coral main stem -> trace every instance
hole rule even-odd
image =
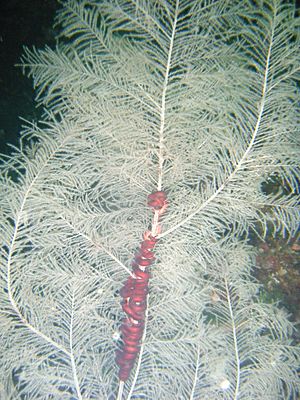
[[[120,329],[123,344],[122,348],[116,351],[116,362],[119,367],[119,379],[124,382],[129,378],[130,374],[140,350],[142,337],[144,332],[145,314],[147,306],[147,296],[149,291],[150,267],[153,263],[155,259],[154,248],[158,240],[155,236],[160,232],[159,219],[167,207],[167,199],[165,191],[158,191],[148,195],[148,206],[152,208],[154,212],[154,220],[151,231],[146,231],[143,236],[143,239],[132,263],[133,276],[128,277],[120,291],[122,308],[126,315],[122,322]]]

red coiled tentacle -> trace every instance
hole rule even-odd
[[[127,317],[123,319],[122,324],[120,328],[123,345],[122,349],[116,350],[116,361],[119,367],[119,377],[122,382],[128,379],[140,349],[141,341],[144,331],[144,326],[145,314],[147,306],[147,296],[149,291],[148,287],[150,276],[149,268],[155,259],[153,250],[158,239],[151,235],[151,231],[147,231],[144,235],[144,240],[141,242],[140,247],[132,263],[134,277],[128,277],[119,293],[123,299],[121,303],[123,311],[126,313]],[[158,191],[148,196],[148,206],[152,208],[154,212],[158,212],[159,216],[165,211],[167,204],[167,200],[166,193],[162,191]]]

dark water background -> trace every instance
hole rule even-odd
[[[15,64],[19,63],[21,55],[23,54],[23,46],[42,48],[47,44],[51,46],[55,46],[55,32],[53,28],[53,24],[55,17],[55,13],[59,6],[56,0],[0,0],[0,153],[10,153],[9,142],[17,146],[22,123],[20,117],[30,120],[39,120],[42,110],[36,109],[34,101],[34,92],[31,80],[24,76],[20,67],[16,67]]]

